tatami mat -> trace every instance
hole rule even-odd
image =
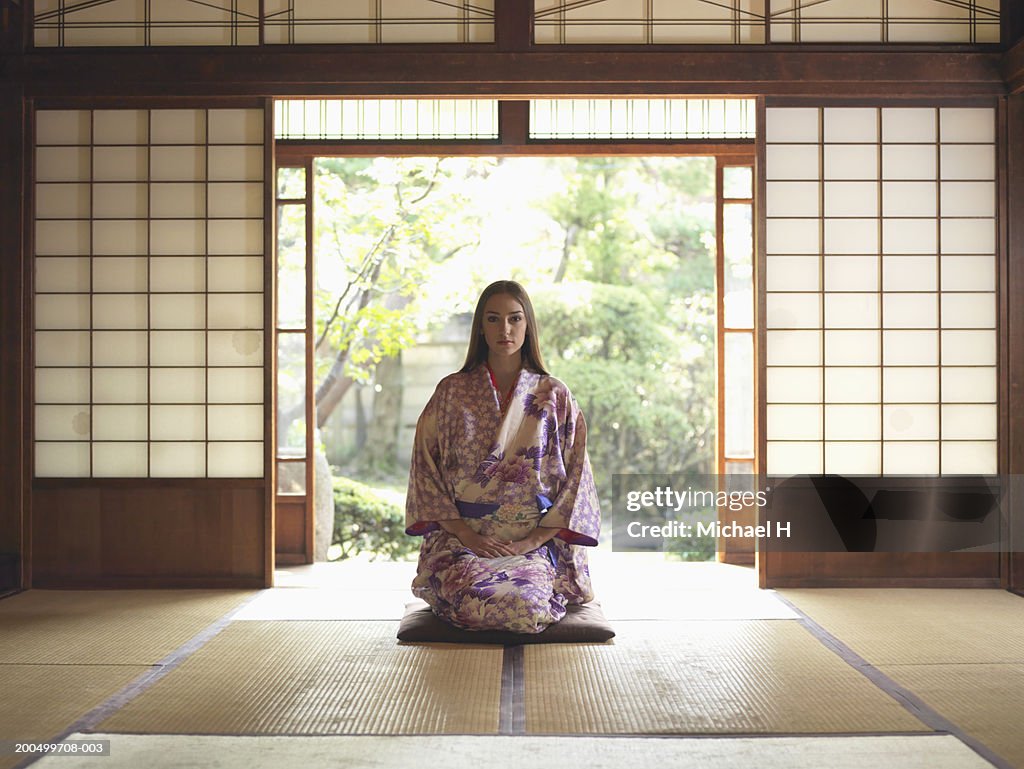
[[[935,664],[929,665],[882,666],[882,671],[901,684],[911,690],[928,705],[954,723],[967,734],[978,739],[997,754],[1017,767],[1024,769],[1024,736],[1022,732],[1022,716],[1024,712],[1024,664]]]
[[[502,648],[448,646],[403,646],[395,644],[396,622],[234,622],[163,679],[97,727],[103,730],[130,732],[220,734],[299,734],[496,733],[498,728]]]
[[[87,758],[48,756],[34,765],[40,769],[135,769],[142,766],[163,769],[193,769],[198,766],[216,766],[222,769],[280,769],[333,766],[361,769],[388,767],[445,767],[449,769],[518,769],[528,765],[555,763],[561,769],[625,769],[657,767],[699,767],[703,769],[734,769],[739,766],[766,769],[861,769],[868,767],[910,769],[991,769],[989,765],[952,736],[923,736],[732,738],[618,738],[492,737],[454,736],[424,737],[274,737],[149,736],[109,734],[75,734],[74,739],[98,738],[110,740],[110,756]]]
[[[772,591],[760,591],[756,589],[723,591],[707,590],[673,591],[661,589],[653,589],[640,593],[628,585],[618,589],[605,588],[599,596],[607,618],[613,620],[764,620],[774,619],[787,620],[797,619],[799,615],[777,598]]]
[[[927,727],[826,647],[798,623],[771,621],[719,621],[715,622],[633,622],[621,625],[613,645],[526,647],[524,660],[527,733],[536,734],[603,733],[607,734],[818,733],[858,733],[928,731]]]
[[[873,665],[940,663],[1005,663],[1024,662],[1024,600],[1003,590],[963,589],[784,589],[777,592]]]
[[[252,595],[252,591],[181,590],[65,591],[31,590],[0,601],[0,663],[65,664],[108,664],[143,665],[156,663]]]
[[[292,587],[288,588],[276,588],[264,591],[233,616],[237,620],[400,620],[404,613],[405,607],[413,598],[407,586],[404,590],[355,590],[343,588],[317,589]]]
[[[147,670],[146,666],[110,665],[36,665],[0,664],[0,740],[30,741],[50,739]],[[0,767],[14,766],[22,757],[0,754]]]

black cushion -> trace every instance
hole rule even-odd
[[[519,633],[507,631],[489,630],[474,631],[457,628],[437,617],[430,608],[417,603],[407,605],[405,614],[400,624],[397,636],[400,641],[515,645],[537,643],[603,643],[614,637],[615,633],[605,618],[599,604],[569,605],[562,620],[549,626],[539,633]]]

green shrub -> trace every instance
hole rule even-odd
[[[371,487],[345,477],[333,477],[333,494],[335,514],[332,544],[341,546],[340,560],[364,552],[394,560],[404,559],[418,549],[420,540],[405,534],[404,512],[398,505],[383,498]]]

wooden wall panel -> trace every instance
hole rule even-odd
[[[23,204],[24,110],[22,88],[4,86],[0,91],[0,189],[0,590],[21,586],[20,556],[22,545],[22,525],[24,498],[24,453],[23,433],[25,421],[22,356],[24,327],[23,286],[24,263],[23,234],[24,211]]]
[[[1010,554],[1008,566],[1008,582],[1011,589],[1024,590],[1024,469],[1024,95],[1014,95],[1007,99],[1006,166],[1007,191],[1006,270],[1007,321],[1005,335],[1008,345],[1006,366],[1007,378],[1005,411],[1008,415],[1007,473],[1010,483],[1009,506],[1009,522]]]
[[[761,552],[758,557],[764,561],[770,587],[949,587],[1000,588],[999,553],[795,553]]]
[[[264,587],[264,494],[261,482],[221,481],[198,484],[177,483],[48,485],[35,487],[33,497],[33,586],[50,588],[69,587]]]

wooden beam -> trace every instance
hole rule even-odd
[[[1001,294],[1006,297],[1006,327],[1004,333],[1007,344],[1004,411],[1008,416],[1006,480],[1010,485],[1006,502],[1009,512],[1009,547],[1008,582],[1011,589],[1024,590],[1024,463],[1024,300],[1024,174],[1024,95],[1016,95],[1007,99],[1005,145],[1007,202],[1005,239],[1006,285]]]
[[[47,97],[248,95],[253,96],[384,96],[453,95],[525,98],[534,95],[755,95],[940,96],[1004,95],[1003,58],[1001,52],[943,52],[816,50],[771,47],[643,52],[540,50],[507,53],[493,50],[428,51],[399,47],[383,50],[295,49],[93,50],[34,51],[9,57],[4,68],[7,81],[23,83],[29,96]]]
[[[518,51],[525,51],[532,45],[533,33],[533,11],[532,4],[523,0],[496,0],[495,7],[495,40],[498,50],[503,52]]]
[[[1002,75],[1008,87],[1008,93],[1017,94],[1024,92],[1024,40],[1021,40],[1006,52],[1003,58],[1002,67]]]

